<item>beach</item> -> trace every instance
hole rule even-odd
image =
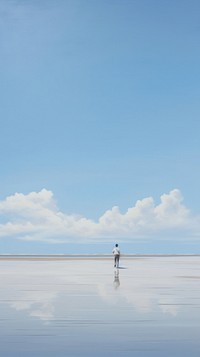
[[[113,268],[113,260],[111,256],[103,257],[99,256],[93,257],[61,257],[0,256],[0,322],[1,344],[0,349],[1,355],[6,357],[17,356],[53,356],[57,357],[72,356],[171,356],[200,356],[199,334],[200,330],[200,256],[136,256],[128,257],[122,256],[119,269]]]

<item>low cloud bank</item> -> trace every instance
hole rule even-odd
[[[161,196],[159,204],[156,206],[152,197],[145,198],[137,201],[133,207],[129,208],[124,214],[120,212],[119,206],[115,206],[111,209],[106,211],[97,222],[75,214],[70,215],[62,212],[58,209],[51,191],[44,189],[39,192],[32,192],[26,195],[19,193],[13,195],[0,202],[0,237],[7,237],[11,236],[20,239],[34,241],[44,241],[54,243],[81,241],[88,242],[113,239],[121,237],[127,240],[152,237],[161,237],[173,232],[182,237],[193,237],[199,235],[200,223],[200,217],[191,215],[190,211],[183,203],[183,198],[179,190],[175,189]]]

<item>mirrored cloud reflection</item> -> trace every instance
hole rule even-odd
[[[112,260],[85,260],[47,261],[0,261],[0,311],[1,315],[0,324],[0,330],[2,341],[0,349],[2,355],[9,356],[16,356],[16,351],[21,356],[92,356],[96,355],[153,356],[192,356],[199,356],[200,348],[199,338],[200,326],[200,257],[159,257],[153,258],[122,259],[121,269],[113,269]]]

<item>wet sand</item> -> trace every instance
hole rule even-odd
[[[113,269],[113,260],[110,256],[102,257],[36,257],[4,257],[0,256],[0,327],[1,339],[0,352],[3,357],[20,356],[45,356],[55,357],[74,356],[146,356],[151,357],[164,356],[168,357],[191,356],[200,356],[200,256],[143,256],[121,257],[120,269]]]

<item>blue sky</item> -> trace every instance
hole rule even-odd
[[[0,116],[1,120],[0,143],[1,176],[0,195],[1,218],[0,235],[0,251],[13,253],[76,252],[109,252],[113,243],[118,240],[125,252],[199,252],[200,209],[198,196],[200,177],[199,154],[200,111],[199,102],[200,90],[199,1],[110,0],[104,1],[52,0],[44,1],[0,0]],[[138,210],[138,201],[148,205],[150,199],[152,207],[150,211]],[[105,212],[113,212],[112,208],[117,206],[121,215],[116,215],[116,209],[105,223]],[[131,217],[126,213],[133,207],[137,208]],[[47,220],[49,214],[52,218],[50,232]],[[53,221],[59,217],[59,226]],[[73,224],[67,220],[72,217]]]

